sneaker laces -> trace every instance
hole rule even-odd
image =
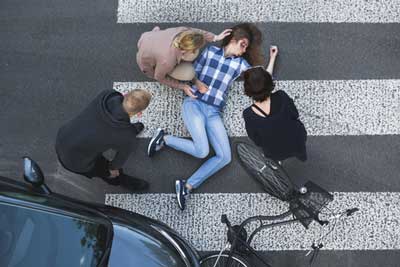
[[[156,151],[158,151],[163,148],[165,144],[164,137],[161,137],[160,139],[156,141],[156,148],[155,146]]]
[[[189,195],[190,191],[186,186],[186,181],[183,185],[183,196],[185,196],[185,198]]]

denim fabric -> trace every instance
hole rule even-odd
[[[228,136],[221,117],[219,108],[205,103],[196,99],[188,98],[184,101],[182,115],[186,126],[192,138],[192,140],[177,137],[169,135],[165,137],[166,145],[177,150],[187,153],[198,158],[205,158],[209,153],[209,142],[215,151],[215,156],[208,159],[192,176],[187,179],[187,183],[196,188],[208,178],[226,165],[231,161],[231,151]]]

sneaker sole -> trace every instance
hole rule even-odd
[[[149,157],[151,157],[155,154],[153,152],[151,155],[151,151],[153,147],[153,146],[157,145],[155,143],[155,141],[160,134],[160,132],[163,130],[160,128],[159,127],[156,131],[156,133],[152,138],[149,143],[147,153]]]
[[[177,200],[178,205],[181,210],[184,210],[184,208],[181,204],[179,200],[180,196],[180,192],[179,187],[180,182],[178,181],[176,181],[175,184],[175,188]]]

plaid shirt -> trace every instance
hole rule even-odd
[[[241,72],[250,67],[250,65],[243,57],[225,57],[223,48],[221,48],[214,46],[209,46],[203,50],[200,56],[194,61],[194,66],[197,78],[208,86],[209,90],[204,94],[200,93],[196,85],[192,85],[192,91],[198,97],[197,99],[211,105],[221,108],[225,105],[229,87],[234,80],[240,76]]]

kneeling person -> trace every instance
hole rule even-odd
[[[266,157],[279,161],[292,157],[296,157],[303,162],[307,159],[306,146],[307,133],[303,124],[300,120],[298,111],[293,100],[285,91],[279,90],[273,93],[274,85],[272,77],[273,69],[276,57],[278,52],[277,47],[271,47],[270,52],[270,61],[266,70],[260,67],[250,69],[244,72],[244,84],[245,94],[253,99],[254,103],[243,111],[243,118],[244,116],[246,130],[249,137],[254,143],[262,148]]]
[[[133,190],[142,190],[148,187],[148,183],[142,180],[123,174],[122,167],[134,148],[136,135],[144,129],[143,123],[131,123],[130,118],[134,116],[141,116],[141,112],[148,106],[151,98],[151,94],[145,90],[137,89],[132,91],[125,95],[111,89],[102,92],[78,115],[59,129],[56,140],[56,152],[59,160],[63,167],[72,172],[83,175],[89,178],[95,177],[99,177],[111,185],[121,185]],[[103,153],[111,149],[116,152],[115,157],[110,161],[103,156]]]

